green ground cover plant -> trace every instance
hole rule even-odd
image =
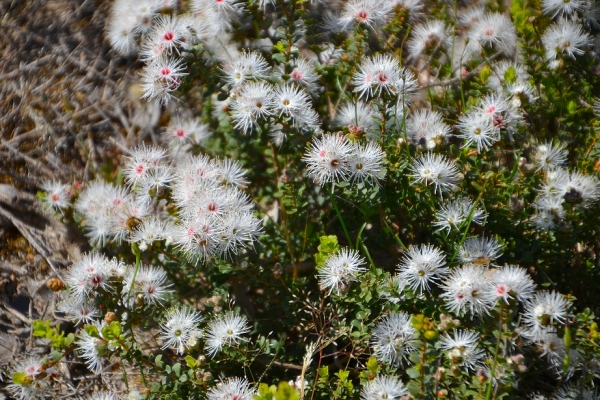
[[[72,263],[52,288],[62,297],[57,310],[71,322],[56,325],[45,319],[33,322],[32,336],[47,339],[48,354],[19,359],[4,377],[15,399],[43,398],[47,388],[56,384],[54,366],[65,360],[82,360],[91,375],[120,370],[125,390],[89,393],[91,399],[141,398],[156,399],[598,399],[599,334],[595,314],[599,312],[600,199],[599,4],[585,0],[486,2],[399,0],[243,0],[138,1],[116,0],[105,31],[115,58],[128,59],[139,71],[138,96],[161,111],[159,142],[140,140],[94,171],[94,179],[78,185],[49,179],[37,195],[48,215],[80,228],[91,249]]]

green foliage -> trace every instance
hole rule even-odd
[[[72,333],[70,333],[65,336],[65,332],[62,332],[60,325],[56,325],[55,327],[51,327],[51,321],[49,320],[41,321],[43,320],[35,320],[32,325],[33,329],[33,336],[38,337],[49,339],[53,349],[60,351],[68,347],[73,343],[75,339],[75,335]]]
[[[261,383],[258,387],[258,394],[253,396],[255,400],[300,400],[300,392],[293,388],[286,382],[280,382],[277,386],[273,385],[269,386],[269,385],[265,383]]]
[[[198,117],[213,135],[203,143],[173,143],[173,165],[179,165],[185,154],[209,154],[213,165],[224,159],[236,160],[246,172],[239,198],[247,197],[261,237],[236,248],[250,235],[239,231],[234,217],[225,228],[215,230],[211,222],[224,218],[220,207],[234,197],[183,213],[174,189],[205,177],[201,167],[184,183],[180,171],[169,176],[171,183],[149,189],[145,203],[176,228],[160,228],[170,234],[143,246],[132,238],[150,218],[142,215],[122,238],[97,247],[130,266],[127,273],[113,271],[85,297],[98,309],[98,323],[68,327],[75,332],[67,334],[49,321],[34,321],[32,336],[51,340],[51,361],[85,353],[74,344],[85,333],[95,339],[92,353],[140,373],[145,399],[201,399],[229,383],[228,378],[245,376],[257,391],[256,400],[361,399],[364,388],[385,377],[397,380],[413,399],[474,399],[529,398],[540,391],[549,396],[568,381],[588,388],[599,383],[591,368],[600,358],[600,330],[596,322],[600,293],[593,283],[600,281],[599,201],[600,118],[593,106],[600,90],[595,54],[558,54],[552,60],[542,38],[555,21],[542,13],[540,2],[490,2],[485,10],[502,13],[514,24],[515,41],[508,50],[497,45],[512,33],[473,45],[477,35],[469,30],[478,22],[458,20],[466,8],[459,2],[424,2],[422,12],[397,3],[380,22],[361,14],[349,18],[344,28],[326,31],[323,16],[328,7],[346,7],[351,1],[327,3],[300,1],[244,2],[243,16],[229,25],[232,47],[263,58],[273,72],[264,77],[251,76],[246,80],[273,88],[268,96],[240,106],[244,86],[224,79],[237,60],[220,53],[203,40],[180,49],[187,69],[178,90],[181,108]],[[296,69],[308,54],[314,54],[314,87],[305,100],[318,117],[318,127],[303,127],[290,113],[274,108],[245,124],[236,120],[236,112],[265,107],[284,88],[303,87]],[[150,279],[125,286],[147,264],[165,272],[164,297],[153,303]],[[422,15],[435,17],[449,32],[436,42],[436,32],[423,36],[424,48],[414,51],[415,32],[422,27]],[[371,145],[383,154],[371,179],[359,175],[369,164],[342,145],[358,149]],[[126,170],[116,158],[102,165],[97,174],[122,187]],[[331,271],[326,260],[344,248],[352,249],[363,262],[354,274],[347,259]],[[400,80],[387,82],[400,65],[407,83],[412,72],[417,76],[415,93],[404,93]],[[556,307],[532,306],[541,290],[559,293]],[[183,305],[199,315],[190,325],[168,319]],[[324,137],[340,138],[339,148],[318,150],[311,166],[311,150]],[[388,57],[398,64],[361,78],[370,63]],[[520,266],[519,282],[495,280],[509,266]],[[444,157],[444,170],[430,166],[421,171],[418,162],[431,157]],[[562,149],[560,160],[552,162],[542,149],[551,145]],[[68,211],[62,218],[85,226],[87,217]],[[172,124],[179,115],[170,107],[158,126]],[[468,116],[479,115],[483,128],[470,131]],[[447,211],[451,201],[470,200],[469,207]],[[222,326],[224,316],[246,318],[236,326]],[[129,196],[142,195],[142,185],[128,182]],[[191,203],[214,188],[187,192]],[[188,255],[203,251],[211,240],[219,244],[197,259]],[[15,371],[12,382],[26,386],[28,377]],[[497,246],[466,247],[482,237]],[[328,276],[336,290],[325,290],[321,277]],[[328,178],[320,180],[311,171],[321,167]],[[408,314],[406,327],[391,318]],[[451,182],[440,182],[455,167],[457,171]],[[455,283],[459,270],[473,273]],[[218,188],[232,183],[219,174]],[[360,79],[369,79],[369,89],[360,90]],[[294,388],[287,383],[293,373],[298,376]],[[149,337],[161,343],[146,344],[141,338]],[[48,202],[47,193],[38,193],[39,201]],[[435,250],[444,257],[431,261]],[[416,256],[413,249],[430,249]]]

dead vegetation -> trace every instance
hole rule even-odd
[[[59,297],[51,289],[62,277],[67,266],[86,249],[87,243],[79,230],[64,224],[42,210],[35,195],[45,180],[56,180],[73,185],[112,173],[111,160],[117,159],[123,150],[145,137],[155,140],[153,130],[161,110],[153,105],[143,105],[132,92],[136,80],[134,59],[127,60],[114,54],[104,39],[104,29],[111,2],[84,0],[0,0],[0,146],[0,367],[7,367],[28,354],[46,354],[49,347],[45,341],[32,337],[30,328],[33,319],[51,319],[54,324],[65,323],[54,311]],[[58,384],[47,392],[49,396],[76,398],[99,387],[113,386],[112,373],[121,382],[122,369],[94,377],[73,358],[64,360],[56,366]]]

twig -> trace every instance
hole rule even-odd
[[[20,276],[24,276],[28,275],[28,273],[26,269],[19,268],[11,265],[8,263],[4,262],[0,262],[0,271],[6,272]]]
[[[29,325],[33,324],[32,323],[32,320],[24,315],[20,312],[9,305],[5,302],[3,300],[2,305],[10,314],[11,314],[23,322]]]
[[[50,177],[54,176],[54,173],[48,168],[40,162],[22,153],[9,144],[7,141],[3,140],[0,143],[5,147],[13,154],[21,158],[27,162],[31,164],[46,175]]]

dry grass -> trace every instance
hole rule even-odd
[[[111,160],[118,159],[124,150],[148,135],[155,142],[154,128],[161,110],[152,105],[143,105],[131,93],[137,78],[135,61],[116,56],[104,39],[104,29],[111,2],[83,0],[0,0],[0,367],[5,367],[26,354],[47,353],[48,345],[31,336],[31,320],[49,317],[55,324],[63,322],[54,312],[58,297],[46,284],[52,278],[61,278],[66,267],[86,249],[86,242],[77,231],[43,212],[34,196],[44,181],[53,179],[66,183],[84,182],[111,172],[115,168],[104,168]],[[91,376],[84,367],[70,357],[57,365],[57,385],[47,392],[50,397],[68,396],[74,398],[102,386],[115,386],[121,379],[122,371],[108,372],[99,377]]]

